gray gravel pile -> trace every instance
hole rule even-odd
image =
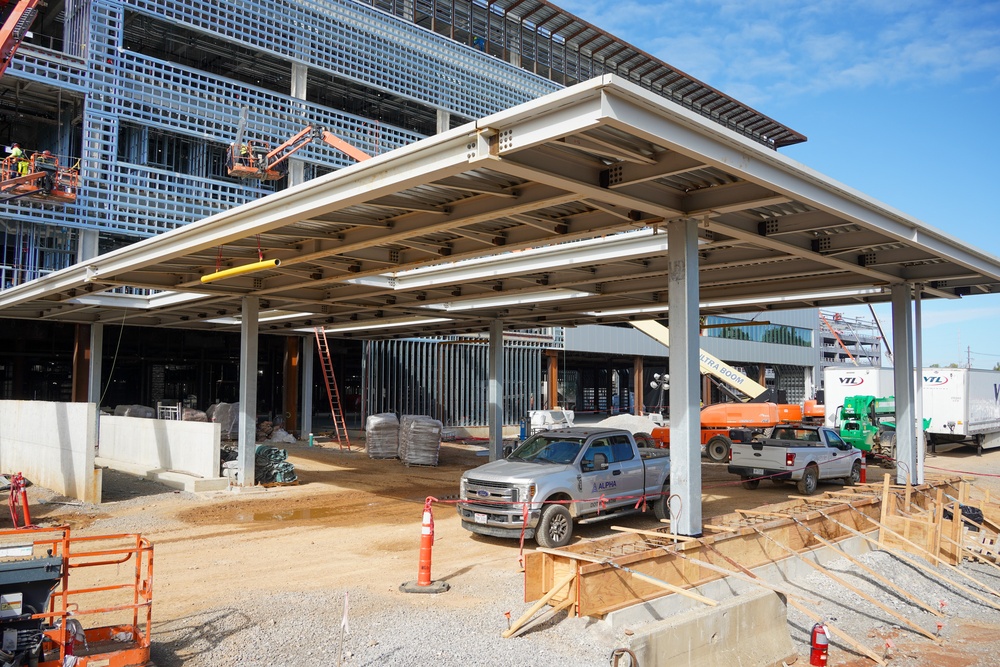
[[[939,632],[945,651],[950,642],[957,640],[956,624],[983,621],[996,624],[1000,619],[1000,612],[949,583],[953,581],[990,599],[991,594],[968,579],[940,567],[932,569],[939,573],[936,578],[883,550],[860,555],[859,560],[915,598],[944,612],[944,617],[937,617],[904,597],[884,587],[871,576],[846,559],[830,562],[826,568],[847,582],[930,633],[938,632],[937,623],[943,624]],[[936,660],[923,655],[934,646],[931,640],[832,579],[817,572],[793,583],[789,589],[821,602],[820,612],[824,619],[879,655],[887,653],[893,667],[911,667],[937,665]],[[812,621],[789,605],[789,626],[796,649],[808,659]],[[1000,571],[986,564],[965,561],[959,570],[994,589],[1000,588]],[[968,664],[1000,666],[1000,638],[993,629],[984,629],[981,640],[992,647],[982,654],[990,656],[986,661]],[[833,635],[830,646],[839,650],[842,660],[857,655]],[[829,665],[843,664],[841,660],[833,659]]]

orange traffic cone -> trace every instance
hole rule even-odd
[[[446,582],[439,581],[435,582],[431,580],[431,571],[432,549],[434,538],[434,527],[432,511],[432,503],[436,498],[427,497],[423,513],[418,570],[418,578],[416,582],[408,582],[401,585],[399,590],[409,593],[441,593],[450,589],[450,585]]]

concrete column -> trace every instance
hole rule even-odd
[[[679,496],[681,502],[671,505],[673,533],[695,537],[702,534],[702,479],[701,474],[699,389],[700,377],[699,358],[699,287],[696,220],[684,219],[667,223],[669,262],[668,286],[670,323],[670,429],[671,453],[670,492]]]
[[[290,94],[293,98],[306,100],[307,92],[307,88],[308,66],[297,63],[291,63],[291,79]],[[301,159],[297,159],[293,156],[288,159],[288,186],[291,187],[301,184],[305,181],[304,172],[304,163]]]
[[[80,230],[78,233],[78,242],[76,263],[80,263],[93,258],[97,256],[99,252],[99,232],[95,230]]]
[[[450,124],[451,114],[447,111],[438,108],[437,113],[437,117],[436,132],[439,134],[448,131],[450,128]]]
[[[642,411],[643,398],[645,389],[644,382],[644,362],[642,356],[636,356],[633,360],[633,374],[632,391],[630,411],[632,415],[639,415]]]
[[[490,461],[502,459],[503,438],[502,434],[503,424],[503,322],[499,320],[494,320],[490,323],[488,355],[489,359],[488,426],[490,442]]]
[[[916,370],[914,408],[915,448],[916,455],[915,462],[915,478],[920,483],[924,483],[924,468],[926,453],[926,441],[923,418],[923,382],[922,333],[922,313],[921,302],[922,284],[914,284],[914,328],[915,332],[914,353],[914,366]]]
[[[238,485],[251,488],[255,483],[255,451],[258,362],[258,328],[259,298],[246,296],[242,298],[241,331],[240,384],[239,402],[240,406],[238,442]]]
[[[301,345],[301,421],[300,438],[307,438],[312,431],[313,399],[313,382],[315,351],[315,335],[308,335],[303,337]]]
[[[283,408],[285,419],[285,428],[290,432],[294,432],[298,417],[298,405],[299,375],[301,359],[300,337],[294,336],[286,338],[285,351],[283,362]]]
[[[911,285],[903,283],[891,287],[894,358],[894,377],[896,420],[896,457],[897,461],[896,480],[897,484],[905,484],[908,478],[911,483],[919,484],[924,482],[916,477],[916,457],[914,401],[913,325],[911,301]]]

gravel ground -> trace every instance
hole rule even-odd
[[[590,618],[566,618],[564,613],[516,638],[503,640],[499,634],[507,627],[504,611],[516,620],[525,610],[522,575],[509,563],[516,548],[508,542],[469,537],[458,530],[464,542],[451,541],[448,548],[501,549],[501,557],[445,572],[453,590],[443,595],[408,595],[398,592],[400,581],[394,572],[380,582],[367,579],[357,585],[281,586],[289,560],[280,552],[260,553],[253,569],[206,588],[205,598],[188,613],[176,608],[154,613],[153,659],[159,667],[238,665],[250,667],[300,664],[429,666],[502,665],[506,667],[606,667],[615,648],[627,646],[628,630],[613,631],[606,623]],[[879,654],[888,652],[891,666],[966,667],[1000,665],[1000,617],[996,609],[945,583],[956,575],[942,572],[937,579],[901,562],[886,552],[864,554],[862,560],[926,603],[943,607],[942,619],[883,589],[847,561],[836,561],[832,567],[852,583],[933,633],[940,619],[941,647],[915,632],[840,585],[817,573],[795,582],[805,597],[821,600],[823,618]],[[152,482],[105,470],[105,503],[97,507],[67,500],[32,486],[32,508],[49,521],[64,521],[91,534],[129,532],[171,535],[170,530],[190,530],[177,509],[207,507],[219,498],[173,491]],[[801,656],[796,665],[807,665],[811,621],[790,607],[788,623],[793,643]],[[873,664],[832,637],[830,665],[845,667]],[[964,562],[961,569],[992,588],[1000,590],[1000,570],[989,565]],[[328,562],[344,580],[361,562],[344,560],[340,554],[319,550],[310,557]],[[348,629],[341,634],[346,595],[348,599]],[[270,584],[267,591],[256,589],[251,580],[258,578]],[[416,551],[401,553],[408,572]],[[273,538],[280,545],[280,531]]]

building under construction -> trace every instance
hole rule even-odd
[[[64,180],[56,193],[10,184],[3,190],[0,286],[8,288],[147,237],[179,227],[353,163],[355,158],[323,141],[307,141],[285,149],[280,162],[239,170],[242,149],[277,161],[277,151],[305,128],[328,133],[367,155],[376,155],[604,73],[615,73],[773,150],[806,140],[804,136],[544,0],[373,2],[347,0],[239,3],[91,0],[42,4],[0,81],[0,143],[56,153]],[[512,424],[529,409],[560,405],[584,412],[661,408],[648,376],[669,371],[666,348],[629,329],[587,326],[532,330],[508,336],[505,416]],[[388,331],[383,342],[338,341],[331,350],[346,409],[360,416],[387,410],[431,414],[453,425],[485,424],[482,388],[486,364],[484,340],[459,336],[436,340],[394,340]],[[218,332],[131,328],[127,311],[120,319],[103,321],[105,366],[101,405],[178,399],[201,409],[214,402],[237,400],[238,339],[224,312],[206,312],[198,317],[220,319]],[[706,317],[704,348],[795,402],[812,397],[819,378],[819,322],[815,311],[770,313],[768,317]],[[89,327],[38,320],[4,327],[0,369],[0,397],[63,400],[82,398],[77,362]],[[310,336],[289,347],[288,336],[263,336],[260,349],[259,412],[290,417],[325,411],[322,380],[290,396],[282,381],[291,359],[313,347]],[[468,380],[444,392],[440,377],[460,368]],[[449,244],[398,249],[447,257]],[[283,332],[280,318],[269,324],[262,311],[262,334]],[[722,399],[717,387],[704,386],[705,401]]]

